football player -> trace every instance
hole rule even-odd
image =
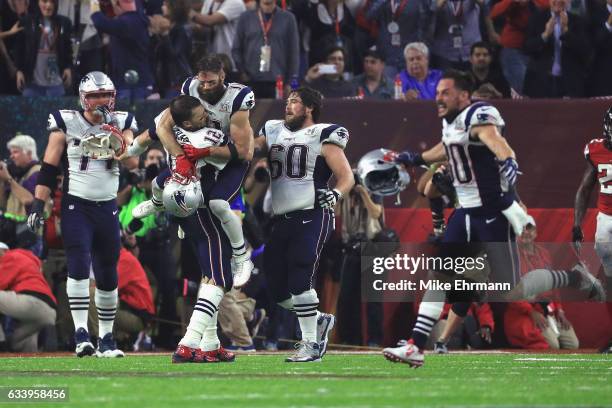
[[[612,290],[612,107],[605,111],[603,129],[603,138],[594,139],[585,145],[584,153],[587,164],[582,180],[575,197],[574,218],[574,224],[572,232],[572,240],[579,253],[581,245],[584,238],[581,227],[589,199],[597,181],[599,181],[599,185],[597,225],[595,237],[595,249],[602,263],[605,276],[608,299],[607,305],[608,315],[612,320],[612,300],[609,295]],[[601,351],[605,353],[612,353],[612,339]]]
[[[313,287],[313,278],[317,268],[322,247],[331,235],[333,229],[335,204],[354,186],[354,176],[344,153],[349,137],[348,131],[339,125],[318,123],[322,101],[320,92],[304,87],[291,92],[287,100],[285,111],[285,120],[269,120],[264,124],[256,141],[257,147],[267,152],[270,171],[272,204],[274,218],[270,239],[266,246],[264,254],[264,269],[273,299],[281,306],[296,313],[302,334],[302,341],[298,344],[296,353],[285,360],[288,362],[304,362],[319,361],[326,352],[328,335],[334,324],[334,315],[318,313],[319,298]],[[337,181],[334,189],[330,188],[327,183],[333,173]]]
[[[492,273],[491,282],[509,282],[513,288],[518,285],[520,274],[515,236],[521,234],[531,219],[519,203],[514,187],[519,172],[514,152],[501,134],[505,124],[497,109],[486,102],[471,103],[473,80],[467,73],[451,70],[445,72],[437,86],[436,99],[438,117],[442,118],[442,141],[431,149],[421,154],[409,152],[398,153],[392,152],[387,159],[409,166],[430,164],[448,161],[459,205],[449,220],[443,240],[443,247],[450,256],[476,256],[477,251],[485,250]],[[431,331],[443,308],[445,296],[444,291],[428,291],[420,305],[417,319],[410,341],[401,341],[399,347],[383,349],[383,354],[389,361],[406,363],[413,367],[420,367],[424,361],[423,349]],[[563,271],[539,269],[526,274],[520,286],[523,299],[555,288],[570,286],[589,291],[592,297],[602,297],[601,284],[579,263],[572,271]],[[446,293],[455,313],[462,318],[467,314],[471,300],[477,300],[477,293],[450,291]]]
[[[49,138],[35,192],[35,197],[28,220],[29,227],[34,231],[42,226],[44,206],[57,185],[57,177],[63,172],[63,192],[61,216],[61,225],[68,270],[67,293],[75,329],[76,355],[82,357],[96,353],[97,357],[123,357],[123,352],[117,348],[112,333],[117,306],[117,265],[121,242],[116,199],[119,181],[119,164],[115,157],[122,155],[126,141],[130,142],[137,127],[134,115],[126,112],[113,112],[115,101],[115,87],[107,75],[101,72],[93,71],[84,76],[79,85],[79,94],[82,111],[62,110],[51,112],[48,121]],[[91,266],[96,280],[95,300],[99,321],[99,334],[98,349],[94,350],[87,329],[89,298],[89,278]]]

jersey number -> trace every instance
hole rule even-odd
[[[282,145],[275,144],[270,147],[269,155],[270,173],[272,180],[280,178],[285,173],[288,178],[299,179],[306,177],[306,168],[308,149],[307,145],[297,144],[292,145],[287,148]]]
[[[612,164],[598,164],[598,179],[600,183],[600,192],[604,194],[612,194]]]
[[[472,181],[472,173],[470,168],[468,159],[464,149],[462,145],[458,144],[452,144],[446,147],[446,152],[449,160],[451,164],[452,174],[454,179],[461,183],[468,183]]]

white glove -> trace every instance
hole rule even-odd
[[[535,226],[535,222],[533,218],[517,203],[519,202],[514,201],[511,206],[504,210],[501,211],[508,220],[512,227],[514,231],[516,236],[521,236],[526,226],[530,224]]]
[[[317,200],[321,208],[328,209],[334,209],[336,203],[340,200],[342,196],[341,192],[336,189],[316,189],[317,196]]]

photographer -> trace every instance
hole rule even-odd
[[[338,217],[341,221],[341,238],[343,249],[341,268],[341,285],[337,306],[340,338],[342,342],[353,344],[361,344],[361,298],[354,293],[360,293],[361,287],[361,244],[373,241],[377,235],[383,230],[384,220],[384,209],[381,196],[371,195],[356,177],[356,182],[354,187],[341,203],[338,212]],[[368,303],[366,308],[367,320],[367,341],[370,346],[379,345],[382,340],[382,305],[378,303]]]
[[[17,135],[6,144],[10,154],[10,162],[0,162],[0,206],[4,212],[0,219],[0,237],[8,246],[29,249],[37,255],[41,256],[42,246],[42,241],[40,237],[28,230],[26,223],[28,213],[31,205],[40,167],[36,149],[36,142],[32,137],[25,135]]]
[[[119,218],[123,229],[129,233],[135,235],[140,252],[139,257],[140,262],[151,271],[157,282],[157,291],[159,298],[159,317],[165,320],[176,321],[176,265],[171,249],[169,223],[165,213],[158,213],[142,218],[137,224],[132,215],[132,209],[142,202],[152,198],[151,182],[166,165],[163,152],[155,147],[147,151],[143,163],[143,168],[127,173],[126,179],[128,184],[118,193],[118,204],[122,206]],[[172,326],[162,323],[159,327],[159,339],[155,342],[162,347],[167,346],[174,349],[175,344],[171,344]]]

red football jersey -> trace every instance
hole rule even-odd
[[[594,167],[597,171],[597,175],[600,185],[600,189],[598,199],[598,209],[599,211],[608,215],[612,215],[612,151],[607,148],[604,143],[605,139],[592,139],[585,147],[584,153],[586,158]]]

